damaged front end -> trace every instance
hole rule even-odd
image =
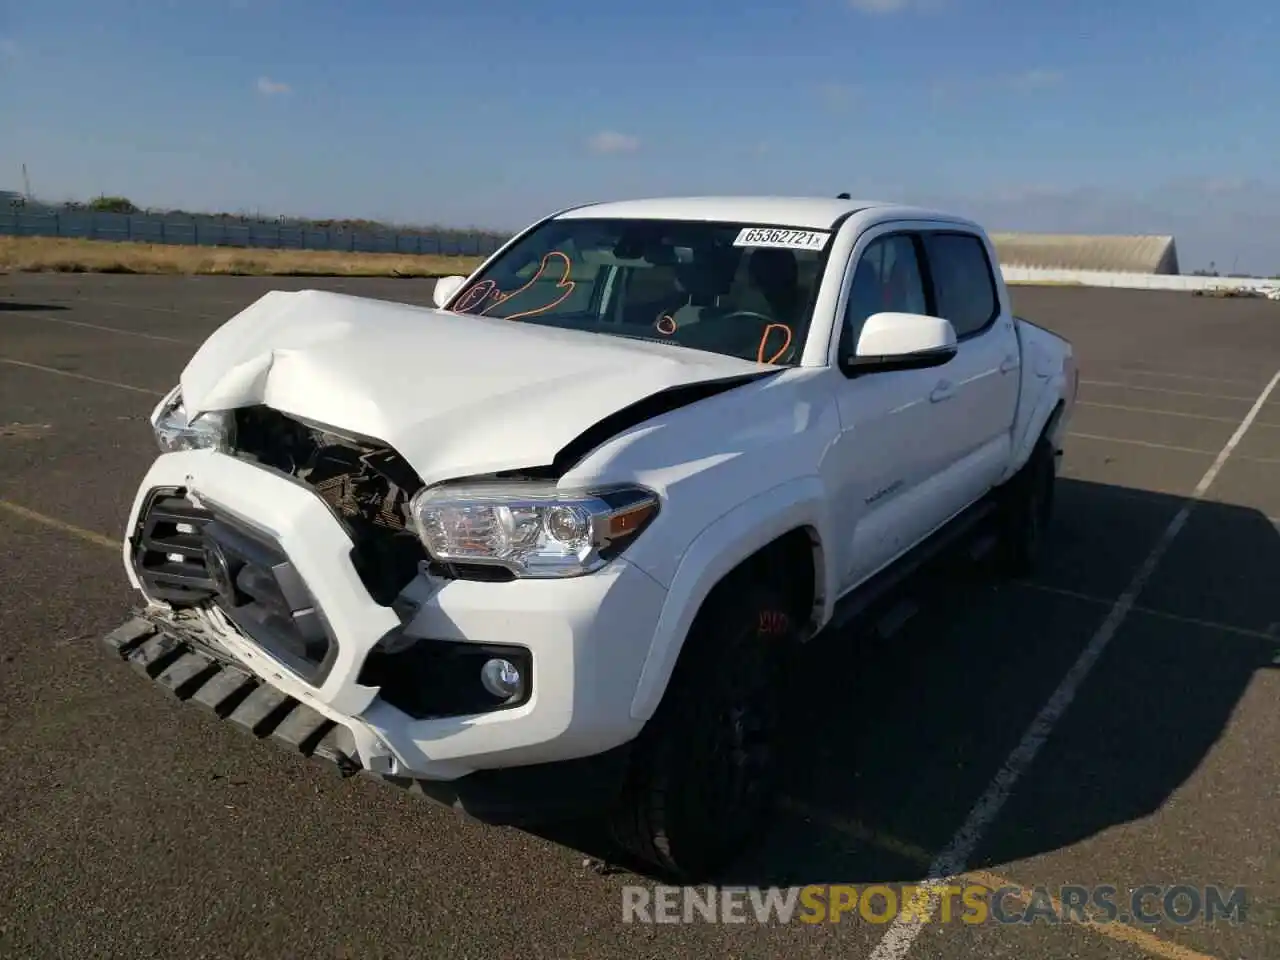
[[[385,443],[303,420],[260,403],[228,411],[197,431],[189,429],[178,392],[174,390],[153,416],[158,441],[164,452],[213,452],[308,489],[307,502],[322,505],[344,534],[343,551],[367,598],[396,619],[347,669],[347,680],[414,721],[474,715],[521,706],[530,698],[533,667],[529,651],[518,644],[415,635],[410,624],[417,608],[435,590],[449,581],[508,582],[517,578],[511,564],[429,553],[424,545],[422,510],[416,520],[410,506],[426,486],[405,459]],[[243,658],[244,646],[232,652],[218,642],[242,637],[317,691],[329,682],[343,638],[325,614],[325,596],[317,596],[275,531],[278,505],[263,499],[231,509],[204,493],[197,473],[194,490],[179,484],[150,487],[138,506],[126,557],[143,593],[154,602],[147,615],[162,632],[184,631],[185,642],[202,645],[205,655]],[[614,497],[586,518],[590,549],[596,549],[594,522],[616,518],[602,533],[615,542],[638,530],[637,500]],[[540,476],[490,478],[491,482],[545,487],[546,471]],[[571,507],[551,508],[562,528],[576,516]],[[449,545],[470,542],[454,529]]]
[[[315,424],[260,404],[230,410],[214,444],[209,430],[188,443],[180,425],[165,434],[175,445],[153,463],[136,494],[124,555],[133,582],[150,602],[137,616],[105,639],[112,651],[175,697],[203,706],[232,725],[310,757],[334,763],[345,774],[362,772],[438,798],[488,782],[470,758],[532,739],[534,752],[543,727],[554,738],[568,673],[543,684],[544,719],[531,718],[539,643],[544,656],[596,615],[616,573],[584,579],[577,598],[541,600],[518,620],[503,612],[504,600],[486,595],[487,583],[517,578],[504,565],[432,559],[413,500],[426,489],[410,465],[387,444]],[[513,485],[547,485],[547,477],[507,477],[487,481]],[[661,591],[639,572],[629,576],[657,602]],[[495,714],[512,718],[502,726],[474,724]]]
[[[234,440],[231,453],[306,483],[327,504],[352,541],[351,561],[371,597],[382,606],[390,606],[429,558],[409,521],[408,502],[424,486],[412,467],[394,450],[381,442],[342,435],[329,428],[309,424],[259,404],[234,411]]]
[[[353,298],[283,294],[260,303],[209,339],[150,418],[160,452],[135,497],[122,556],[131,581],[149,603],[112,648],[175,695],[204,702],[260,737],[282,730],[286,740],[380,775],[452,782],[481,770],[529,765],[615,746],[634,732],[629,710],[605,711],[596,698],[625,704],[641,671],[665,594],[662,585],[621,557],[662,508],[657,492],[631,482],[566,484],[564,477],[613,437],[671,412],[778,373],[756,365],[496,325]],[[406,339],[485,360],[434,372],[430,396],[423,396],[420,362],[400,342]],[[621,650],[594,642],[596,634],[627,638]]]
[[[150,489],[142,505],[130,541],[130,561],[146,596],[177,611],[213,607],[309,684],[322,685],[333,665],[337,641],[320,605],[277,539],[269,530],[271,506],[264,503],[262,517],[246,517],[202,503],[199,494],[176,486]],[[387,445],[339,435],[258,404],[187,423],[177,390],[158,407],[152,419],[162,451],[211,450],[246,461],[307,486],[325,504],[351,543],[349,559],[370,599],[388,608],[429,561],[420,539],[408,524],[407,501],[423,485],[410,466]]]
[[[137,505],[126,561],[147,598],[175,610],[212,608],[306,684],[322,688],[334,667],[343,632],[326,613],[327,600],[299,569],[304,558],[281,541],[276,513],[290,490],[306,489],[297,510],[328,512],[306,524],[342,544],[326,576],[358,577],[358,604],[375,604],[390,622],[363,663],[346,665],[347,682],[381,696],[412,718],[478,713],[522,703],[529,695],[527,658],[516,648],[499,657],[524,678],[505,698],[474,682],[492,655],[479,637],[459,636],[432,641],[408,637],[405,629],[423,600],[448,582],[505,583],[520,579],[562,579],[586,576],[606,566],[654,521],[661,505],[656,493],[633,483],[564,490],[557,483],[581,459],[619,433],[679,407],[710,398],[769,374],[758,373],[676,384],[580,422],[578,432],[533,463],[424,482],[417,461],[432,469],[430,448],[403,429],[396,435],[414,450],[415,464],[386,441],[289,413],[261,401],[188,417],[179,386],[157,406],[151,421],[162,453],[196,455],[205,468],[147,490]],[[226,458],[248,467],[229,499],[240,505],[232,508],[202,487],[201,476]],[[262,474],[288,480],[290,487],[267,484]],[[248,483],[263,490],[246,499]]]

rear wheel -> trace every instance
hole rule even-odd
[[[1026,577],[1036,570],[1043,554],[1053,512],[1056,471],[1054,448],[1047,438],[1041,436],[1027,462],[1016,476],[1009,481],[1000,505],[997,555],[1001,571],[1011,577]]]
[[[785,593],[766,584],[739,581],[719,588],[700,612],[660,706],[638,739],[621,801],[611,820],[614,837],[621,847],[670,876],[690,883],[706,877],[728,864],[760,832],[775,797],[776,741],[779,717],[780,668],[786,664],[795,628]]]

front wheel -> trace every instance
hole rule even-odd
[[[1056,470],[1054,449],[1049,441],[1042,437],[1037,443],[1028,461],[1014,478],[1010,480],[1000,504],[997,554],[1001,571],[1010,577],[1026,577],[1036,570],[1043,554],[1053,511]]]
[[[795,629],[784,592],[754,583],[744,583],[734,590],[719,590],[700,613],[659,708],[637,740],[627,783],[611,824],[614,840],[623,848],[669,876],[692,883],[720,870],[760,833],[775,795],[776,740],[779,716],[780,668],[785,664]]]

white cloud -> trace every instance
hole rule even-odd
[[[861,12],[875,14],[887,14],[899,12],[907,8],[910,4],[910,0],[847,0],[850,7]]]
[[[1041,68],[1026,71],[1016,75],[1010,79],[1011,85],[1017,89],[1027,91],[1055,86],[1061,83],[1064,75],[1059,71]]]
[[[611,131],[600,131],[588,139],[588,147],[593,153],[604,154],[632,153],[640,148],[640,139],[632,135]]]
[[[290,93],[292,89],[287,83],[276,81],[266,77],[260,77],[257,81],[256,85],[258,92],[266,96],[276,96]]]
[[[1216,196],[1232,194],[1238,194],[1248,189],[1250,185],[1245,179],[1238,177],[1215,178],[1211,177],[1199,184],[1200,189],[1205,193],[1212,196]]]
[[[850,105],[857,95],[856,89],[848,85],[840,83],[826,83],[819,86],[818,93],[828,108],[838,110]]]
[[[1011,93],[1026,94],[1049,90],[1061,86],[1067,77],[1062,71],[1046,68],[1035,68],[1012,74],[978,76],[974,75],[955,75],[936,78],[929,85],[930,95],[935,104],[940,105],[965,98],[1007,95]]]

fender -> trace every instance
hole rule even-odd
[[[1011,435],[1010,460],[998,483],[1007,482],[1026,464],[1037,442],[1059,408],[1068,416],[1074,400],[1074,379],[1076,369],[1073,350],[1069,342],[1050,331],[1015,315],[1014,322],[1022,358],[1022,364],[1018,403]],[[1062,437],[1058,435],[1065,427],[1065,416],[1058,416],[1054,426],[1053,443],[1060,450]]]
[[[671,583],[637,687],[631,707],[631,718],[646,722],[658,706],[692,622],[714,586],[747,557],[789,531],[805,526],[817,530],[819,555],[816,570],[822,596],[826,598],[822,623],[830,617],[834,587],[832,565],[822,562],[822,545],[830,540],[829,495],[818,476],[808,476],[785,482],[745,501],[703,528],[683,554]]]
[[[1051,418],[1056,417],[1055,428],[1063,422],[1058,413],[1065,408],[1066,378],[1060,370],[1047,380],[1034,379],[1027,385],[1040,387],[1029,415],[1015,434],[1012,455],[1002,480],[1007,480],[1016,474],[1028,460],[1037,442],[1043,433]],[[1055,448],[1060,448],[1061,437],[1054,436]]]

